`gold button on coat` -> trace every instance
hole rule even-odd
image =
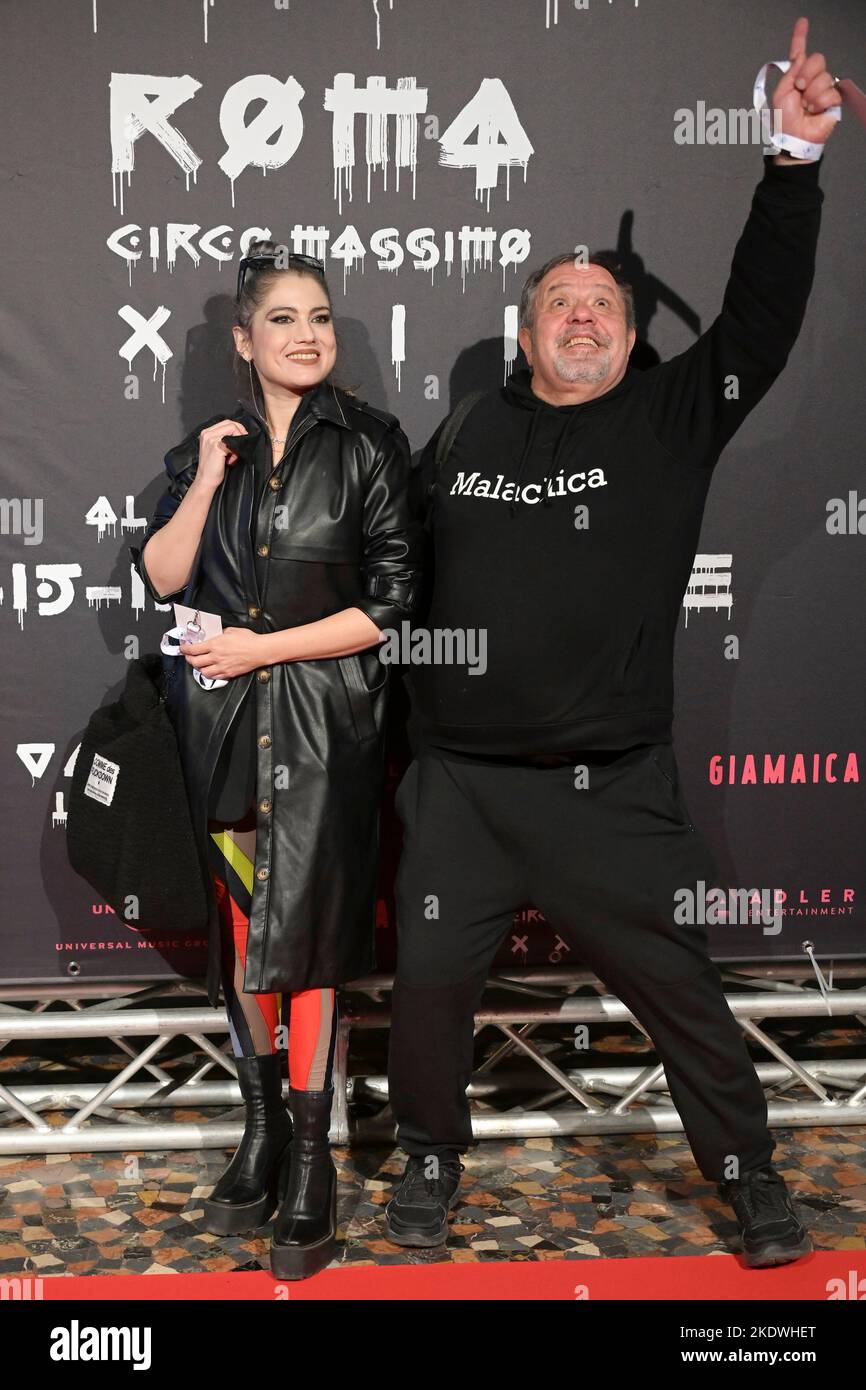
[[[258,554],[261,556],[267,556],[269,552],[269,547],[267,544],[263,544],[258,547]]]
[[[256,875],[259,880],[263,880],[267,879],[269,875],[269,871],[267,867],[262,867],[256,870]]]
[[[266,668],[262,668],[257,671],[257,677],[260,682],[267,682],[270,678],[270,671]]]
[[[252,605],[248,609],[248,613],[250,617],[256,618],[261,615],[261,611],[259,607]]]
[[[281,480],[277,477],[272,477],[269,482],[269,486],[274,490],[278,489],[281,485]]]
[[[259,804],[259,810],[263,812],[269,812],[272,804],[270,800],[264,799]]]
[[[258,738],[258,743],[259,747],[266,748],[270,746],[271,742],[271,737],[267,735],[263,735]]]

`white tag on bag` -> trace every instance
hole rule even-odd
[[[84,794],[107,806],[111,805],[119,772],[119,765],[110,761],[96,753],[93,762],[84,790]]]

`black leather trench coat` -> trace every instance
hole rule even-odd
[[[229,680],[225,687],[203,690],[183,657],[167,698],[167,709],[175,728],[209,903],[208,998],[216,1007],[220,988],[220,925],[207,854],[209,792],[218,756],[247,689],[253,687],[256,751],[256,834],[252,900],[243,988],[252,993],[341,985],[373,968],[380,802],[382,793],[388,668],[373,647],[347,657],[276,663]],[[419,588],[422,538],[409,501],[410,449],[397,418],[322,382],[306,396],[294,419],[281,461],[272,468],[271,446],[261,414],[245,400],[203,422],[164,457],[169,480],[140,545],[128,547],[147,590],[158,604],[183,600],[183,590],[161,596],[154,588],[140,555],[149,537],[172,517],[197,471],[199,432],[222,418],[236,419],[250,434],[231,438],[237,456],[214,495],[202,534],[193,603],[221,615],[223,624],[265,633],[315,621],[352,605],[362,609],[379,628],[396,628],[412,614]],[[267,450],[268,481],[255,516],[255,450]]]

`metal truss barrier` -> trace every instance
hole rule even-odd
[[[173,981],[162,985],[0,986],[0,1049],[28,1043],[109,1040],[126,1061],[108,1081],[54,1084],[49,1079],[0,1087],[0,1155],[236,1147],[243,1132],[242,1120],[231,1116],[196,1125],[171,1115],[182,1109],[241,1105],[232,1052],[224,1049],[228,1029],[225,1011],[211,1009],[199,984]],[[478,1139],[581,1134],[682,1132],[682,1124],[670,1098],[661,1065],[562,1067],[555,1058],[564,1051],[573,1055],[575,1025],[623,1023],[647,1036],[627,1008],[588,971],[540,968],[498,972],[488,984],[506,1002],[483,1003],[475,1018],[475,1030],[496,1029],[502,1039],[475,1071],[467,1094],[479,1103],[473,1116],[473,1136]],[[812,957],[811,965],[745,963],[720,966],[724,982],[739,989],[726,997],[748,1040],[765,1051],[755,1066],[767,1096],[770,1126],[858,1125],[866,1120],[866,964],[846,963],[830,968],[829,984]],[[333,1143],[394,1142],[385,1075],[347,1075],[351,1031],[389,1028],[392,976],[382,974],[355,981],[341,993],[330,1138]],[[795,1060],[772,1032],[780,1020],[816,1019],[847,1021],[846,1056]],[[171,1058],[171,1072],[159,1065],[158,1055],[171,1040],[182,1038],[190,1047]],[[48,1125],[42,1112],[70,1112],[61,1124]],[[379,1109],[365,1119],[350,1116],[351,1101],[359,1111]],[[517,1092],[525,1098],[519,1107],[507,1102]]]

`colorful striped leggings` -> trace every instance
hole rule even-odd
[[[294,1089],[323,1090],[331,1087],[337,1020],[335,988],[318,988],[282,993],[246,993],[243,986],[255,857],[255,810],[253,806],[242,820],[231,823],[209,820],[208,829],[210,868],[217,896],[221,927],[221,972],[233,1051],[236,1056],[271,1053],[288,1046],[289,1081]]]

